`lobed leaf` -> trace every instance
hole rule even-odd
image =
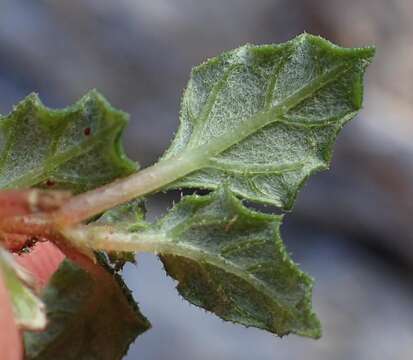
[[[127,159],[123,151],[120,141],[120,136],[128,118],[126,114],[113,108],[97,91],[91,91],[74,105],[62,110],[52,110],[43,105],[36,94],[32,94],[16,106],[10,114],[5,116],[0,116],[0,188],[24,188],[38,186],[69,189],[79,193],[111,181],[116,178],[128,175],[136,170],[136,164]]]
[[[355,116],[362,103],[362,80],[366,66],[370,63],[374,53],[373,48],[353,49],[340,48],[321,38],[305,34],[283,44],[260,46],[247,45],[214,58],[195,68],[183,97],[179,132],[157,168],[159,177],[142,176],[158,183],[146,185],[148,192],[161,188],[195,187],[218,190],[207,196],[187,196],[154,226],[147,226],[139,200],[105,213],[96,224],[68,228],[61,230],[75,246],[108,251],[121,266],[133,251],[152,251],[159,254],[167,272],[178,281],[178,291],[190,302],[211,311],[223,319],[268,330],[281,336],[291,333],[318,338],[321,332],[319,321],[311,309],[312,279],[300,271],[287,254],[278,232],[283,217],[263,214],[246,208],[234,194],[253,201],[272,204],[287,210],[292,207],[299,189],[310,175],[329,166],[335,138],[345,123]],[[118,139],[127,119],[124,114],[115,110],[96,92],[91,92],[75,105],[64,110],[49,110],[33,94],[16,107],[11,114],[0,118],[0,188],[51,186],[82,192],[134,171],[135,167],[124,155]],[[129,298],[106,272],[89,274],[66,261],[55,275],[44,294],[51,326],[42,334],[27,333],[25,337],[28,359],[120,358],[134,338],[149,327],[148,321],[129,303]],[[62,345],[74,351],[61,352]]]
[[[199,169],[174,183],[171,187],[176,188],[182,187],[215,189],[225,181],[232,191],[250,200],[276,205],[287,210],[292,207],[298,191],[309,176],[314,172],[328,168],[335,139],[342,126],[355,116],[361,107],[363,87],[362,83],[364,71],[374,55],[374,48],[362,48],[348,49],[339,47],[319,37],[304,34],[284,44],[262,46],[246,45],[209,60],[194,69],[183,97],[180,118],[180,127],[175,139],[163,160],[199,153],[200,160]]]
[[[204,196],[186,196],[159,221],[146,230],[130,231],[133,227],[124,224],[124,229],[98,224],[64,230],[64,235],[75,244],[98,250],[113,251],[148,251],[158,253],[169,275],[178,281],[178,290],[182,296],[192,303],[214,313],[223,319],[249,326],[261,328],[281,336],[291,333],[318,338],[321,332],[319,322],[311,308],[312,279],[300,271],[287,254],[280,237],[279,230],[282,217],[260,213],[247,208],[226,188]]]
[[[136,170],[137,165],[126,158],[120,140],[120,135],[127,121],[127,114],[114,109],[97,91],[92,91],[74,105],[62,110],[53,110],[45,107],[34,93],[16,106],[12,113],[0,118],[0,188],[50,187],[67,189],[76,192],[82,192],[127,175]],[[26,358],[31,359],[74,359],[81,358],[108,359],[121,358],[132,341],[151,326],[135,304],[126,287],[118,276],[112,275],[99,266],[95,266],[95,273],[89,274],[67,260],[60,267],[48,285],[42,298],[47,308],[46,315],[42,301],[32,297],[21,278],[6,276],[5,281],[14,280],[9,289],[12,299],[18,306],[16,313],[18,322],[27,328],[40,330],[45,327],[47,314],[48,325],[45,331],[37,333],[25,332]],[[21,321],[22,317],[40,313],[42,321],[41,326]],[[8,269],[13,274],[19,269],[16,263]]]
[[[161,258],[168,274],[179,281],[177,288],[182,296],[192,303],[214,313],[225,320],[264,329],[281,336],[291,333],[317,338],[321,336],[320,323],[311,309],[312,279],[299,270],[290,258],[281,240],[279,230],[282,216],[268,215],[247,209],[229,191],[222,190],[204,197],[193,196],[184,198],[157,226],[157,230],[165,235],[173,245],[181,250],[177,252],[161,252]]]

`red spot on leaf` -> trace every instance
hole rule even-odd
[[[53,187],[55,184],[55,182],[51,180],[47,180],[46,182],[46,186],[49,187]]]
[[[90,136],[91,134],[91,129],[92,128],[88,127],[84,129],[84,135],[86,136]]]

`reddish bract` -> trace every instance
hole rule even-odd
[[[4,360],[21,360],[23,357],[23,349],[20,335],[14,319],[11,302],[6,288],[0,272],[0,344],[1,358]]]
[[[40,291],[44,288],[65,257],[63,253],[51,242],[39,242],[32,248],[30,252],[20,255],[15,254],[14,256],[17,262],[27,270],[32,275],[36,282],[36,288]],[[0,277],[0,355],[2,360],[23,360],[23,352],[21,336],[15,322],[9,296],[1,276]]]

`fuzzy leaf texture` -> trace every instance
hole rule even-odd
[[[167,160],[174,157],[184,157],[188,154],[200,154],[198,170],[175,182],[173,188],[188,187],[216,189],[224,180],[233,192],[249,200],[276,205],[286,210],[291,209],[298,191],[309,176],[314,172],[328,168],[332,154],[332,149],[336,136],[345,123],[354,117],[362,105],[363,75],[374,54],[374,48],[341,48],[319,37],[304,34],[284,44],[262,46],[246,45],[209,60],[194,69],[183,97],[180,118],[180,128],[173,143],[163,159]]]
[[[127,159],[123,151],[120,141],[120,136],[128,118],[126,114],[113,108],[97,91],[91,91],[74,105],[62,110],[52,110],[43,105],[36,94],[29,95],[26,99],[19,103],[9,115],[0,116],[0,188],[24,188],[36,186],[44,186],[69,189],[76,192],[81,192],[109,182],[116,178],[130,174],[136,170],[136,164]]]
[[[185,299],[214,313],[223,319],[249,326],[261,328],[282,336],[290,333],[317,338],[321,335],[320,323],[311,309],[312,279],[299,270],[290,258],[281,240],[279,230],[282,216],[268,215],[247,209],[238,199],[227,191],[221,190],[208,196],[203,197],[193,196],[185,198],[158,224],[158,231],[164,234],[176,249],[170,253],[161,251],[161,258],[168,274],[179,281],[177,289]]]
[[[43,106],[36,95],[32,94],[15,107],[9,115],[0,117],[0,188],[23,188],[37,186],[50,186],[67,189],[74,192],[81,192],[125,176],[136,170],[137,165],[125,157],[120,141],[121,133],[127,122],[127,114],[114,109],[97,91],[92,91],[74,105],[62,110],[53,110]],[[19,268],[14,264],[1,271],[13,302],[17,323],[25,328],[40,330],[46,323],[45,310],[49,324],[43,332],[25,332],[26,358],[31,359],[83,359],[83,355],[95,359],[108,359],[121,358],[132,341],[141,333],[148,329],[149,324],[136,305],[121,280],[114,276],[106,274],[103,268],[92,276],[68,261],[61,265],[41,297],[47,308],[32,293],[25,279],[9,276],[15,274]],[[5,252],[6,259],[11,257]],[[71,351],[62,351],[65,347]]]
[[[158,253],[165,266],[167,273],[179,282],[177,289],[183,297],[192,303],[214,313],[225,320],[264,329],[281,336],[292,333],[315,338],[319,337],[321,332],[319,322],[311,308],[312,279],[300,271],[290,258],[280,238],[279,230],[282,216],[265,214],[247,209],[228,189],[224,188],[205,196],[186,196],[159,221],[144,231],[140,225],[138,230],[122,221],[126,229],[122,232],[119,227],[98,224],[77,229],[67,229],[65,234],[73,243],[82,246],[88,245],[94,249],[109,251],[146,251]],[[124,208],[117,215],[124,213]]]
[[[82,359],[105,360],[121,359],[134,339],[149,328],[150,324],[139,311],[129,293],[118,276],[114,276],[101,267],[97,267],[97,272],[93,276],[66,259],[62,264],[51,280],[44,292],[43,299],[47,308],[48,327],[47,331],[38,333],[26,332],[24,338],[26,354],[26,359],[35,360],[75,360]]]
[[[144,200],[140,199],[136,199],[118,206],[104,213],[95,223],[101,225],[109,225],[114,227],[115,229],[133,231],[138,231],[146,228],[150,225],[145,220],[146,210]],[[119,252],[115,251],[110,251],[108,254],[108,259],[115,269],[122,269],[126,262],[135,263],[135,254],[132,252],[127,252],[123,251]]]

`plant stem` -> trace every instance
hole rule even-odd
[[[162,160],[149,168],[125,178],[75,197],[54,214],[54,222],[59,226],[66,226],[78,223],[115,206],[159,189],[200,168],[214,156],[271,123],[279,120],[282,115],[308,97],[348,69],[343,65],[335,67],[286,98],[277,105],[267,110],[259,112],[247,120],[243,121],[237,129],[225,133],[211,141],[200,145],[188,143],[188,149],[178,156]]]
[[[101,225],[77,225],[62,229],[61,234],[78,248],[96,251],[117,252],[132,252],[143,253],[141,252],[157,253],[165,251],[172,244],[168,240],[163,233],[145,233],[141,232],[135,233],[129,233],[120,231],[116,231],[111,226]]]
[[[213,156],[222,152],[269,124],[280,120],[282,115],[329,82],[337,78],[342,72],[348,69],[341,65],[335,67],[288,97],[275,106],[267,110],[259,112],[247,120],[243,121],[238,128],[220,135],[213,140],[202,144],[189,144],[187,149],[177,156],[165,159],[137,173],[72,198],[51,216],[53,223],[59,227],[64,227],[79,223],[120,204],[160,189],[182,177],[206,165]]]
[[[96,189],[87,192],[72,198],[57,211],[52,214],[54,223],[60,227],[64,227],[78,223],[120,204],[155,191],[192,172],[200,168],[205,155],[198,151],[194,151],[190,153],[185,152],[179,156],[161,161],[139,172]]]

